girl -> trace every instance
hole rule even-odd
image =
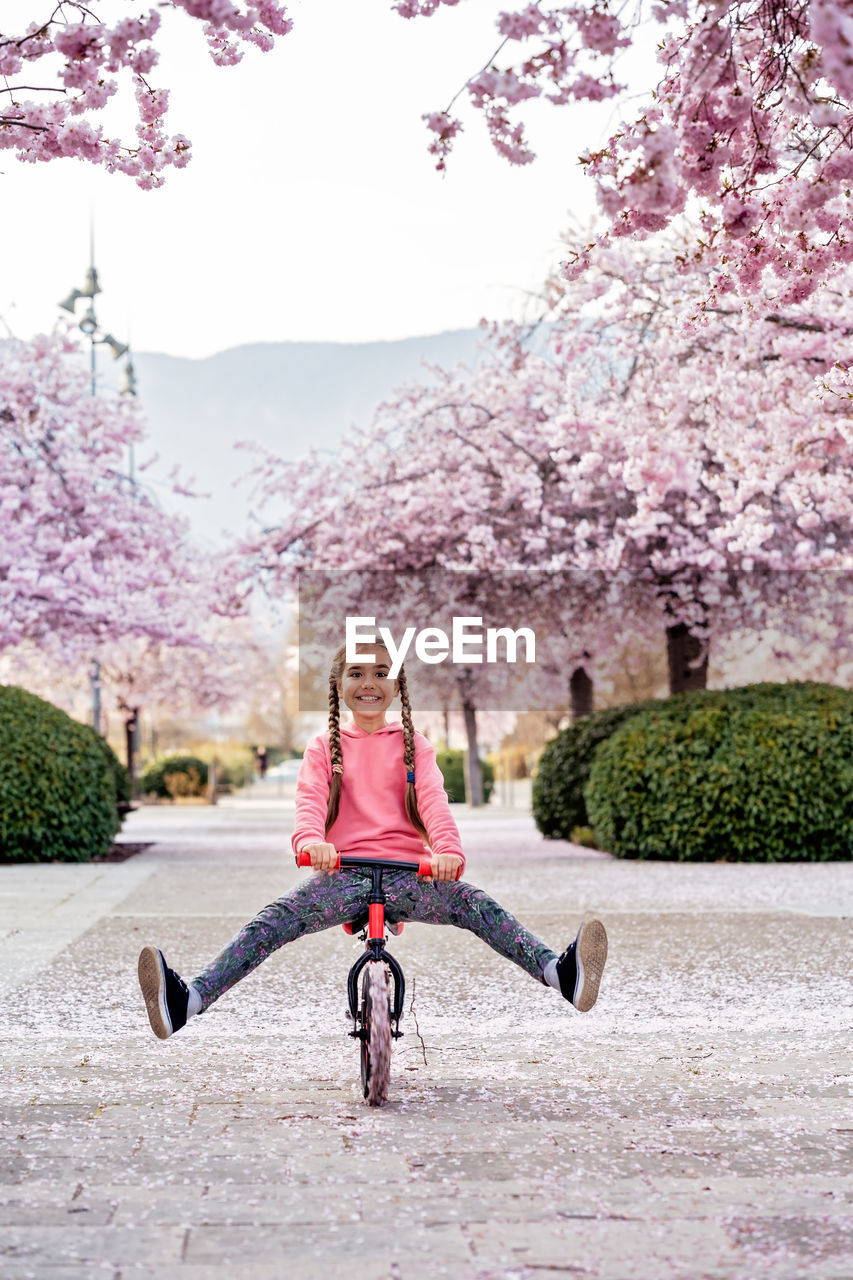
[[[329,729],[307,746],[297,782],[294,851],[308,850],[316,874],[262,910],[189,985],[168,966],[160,950],[145,946],[139,958],[139,979],[153,1032],[164,1040],[208,1007],[277,948],[305,934],[345,923],[366,912],[371,874],[354,868],[334,872],[337,853],[417,860],[426,844],[432,856],[432,879],[421,879],[402,871],[385,873],[386,918],[390,924],[408,920],[452,925],[469,930],[541,982],[556,988],[578,1011],[587,1012],[596,1001],[607,952],[605,927],[597,920],[582,924],[573,943],[558,957],[482,890],[455,878],[465,859],[431,744],[414,730],[404,670],[394,682],[389,678],[390,656],[381,646],[374,646],[373,661],[347,662],[344,646],[333,657],[329,682]],[[402,723],[386,723],[386,713],[396,695],[400,698]],[[352,715],[352,722],[340,726],[340,699]]]

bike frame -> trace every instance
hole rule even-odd
[[[425,878],[432,875],[432,857],[427,854],[411,861],[338,854],[335,867],[369,871],[371,880],[367,914],[343,925],[349,934],[364,928],[365,949],[349,970],[347,982],[348,1011],[354,1027],[349,1036],[361,1041],[361,1066],[364,1095],[370,1105],[381,1105],[387,1098],[390,1062],[390,1037],[397,1039],[403,1034],[399,1028],[405,997],[405,979],[399,962],[386,950],[384,871],[406,870]],[[393,997],[388,992],[388,1010],[380,1022],[369,1017],[370,999],[368,993],[377,974],[388,972],[393,978]],[[304,849],[296,855],[297,866],[311,867],[311,857]],[[358,980],[364,974],[363,1003],[359,1011]],[[383,1006],[388,986],[383,977],[381,985]],[[370,963],[381,965],[381,969],[365,970]],[[377,1062],[381,1065],[374,1076],[373,1067]]]
[[[391,1002],[392,1036],[400,1038],[399,1022],[402,1016],[405,992],[405,978],[400,964],[386,948],[385,931],[385,894],[382,874],[387,870],[402,870],[413,871],[423,878],[432,874],[431,856],[426,855],[414,860],[393,860],[340,854],[337,863],[338,868],[349,868],[369,870],[371,875],[371,888],[368,903],[365,950],[351,967],[347,981],[347,997],[350,1016],[357,1023],[358,997],[357,986],[360,973],[370,961],[382,961],[387,965],[394,981],[394,994]],[[296,858],[298,867],[311,867],[310,855],[303,851]],[[360,1033],[357,1029],[348,1034],[358,1039]]]
[[[358,1005],[357,983],[363,968],[371,961],[382,961],[388,966],[394,982],[394,993],[391,1003],[392,1035],[398,1039],[403,1033],[398,1029],[403,1010],[405,991],[405,978],[399,962],[386,948],[385,929],[385,898],[383,872],[387,870],[415,870],[420,875],[431,873],[431,860],[427,858],[411,861],[370,860],[341,855],[340,866],[370,869],[371,876],[371,889],[368,904],[368,917],[365,950],[352,966],[347,979],[347,993],[350,1016],[355,1023]],[[354,1030],[351,1035],[357,1038],[360,1032]],[[425,873],[423,863],[427,864]]]

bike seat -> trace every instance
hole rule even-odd
[[[342,925],[344,932],[350,935],[356,935],[362,931],[368,924],[368,915],[366,912],[351,921]],[[388,932],[395,936],[399,936],[402,932],[404,927],[403,922],[392,923],[386,920],[385,925]]]

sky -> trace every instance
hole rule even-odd
[[[97,314],[102,326],[138,349],[199,358],[243,343],[308,340],[350,342],[386,340],[475,326],[482,316],[498,319],[528,315],[544,277],[560,261],[560,237],[571,220],[586,224],[595,214],[594,194],[576,159],[582,150],[602,143],[620,119],[612,104],[555,109],[534,102],[524,108],[538,161],[516,168],[495,156],[479,117],[460,99],[465,127],[444,178],[435,172],[421,113],[442,108],[497,47],[493,18],[502,5],[480,0],[441,9],[433,18],[405,21],[390,11],[386,0],[298,0],[290,7],[296,28],[267,55],[251,49],[237,68],[215,68],[208,58],[200,24],[175,11],[165,15],[162,64],[149,79],[171,89],[170,131],[189,135],[195,156],[185,171],[169,171],[165,188],[143,193],[124,175],[109,176],[77,160],[22,166],[7,152],[0,155],[4,252],[0,277],[0,322],[20,338],[53,328],[59,300],[82,283],[88,263],[90,217],[94,220],[96,261],[102,285]],[[624,68],[634,88],[656,79],[651,58],[639,53]],[[116,0],[105,0],[103,17],[124,9]]]

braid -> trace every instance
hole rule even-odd
[[[337,686],[343,659],[337,660],[344,651],[339,651],[333,662],[329,680],[329,743],[332,769],[325,829],[326,835],[337,818],[340,806],[342,786],[342,749],[340,731],[340,706]]]
[[[402,667],[397,678],[401,703],[404,749],[404,762],[407,773],[414,776],[415,764],[415,746],[414,729],[406,677]],[[429,844],[429,837],[418,809],[415,781],[407,781],[406,786],[405,806],[408,817],[425,842]]]

